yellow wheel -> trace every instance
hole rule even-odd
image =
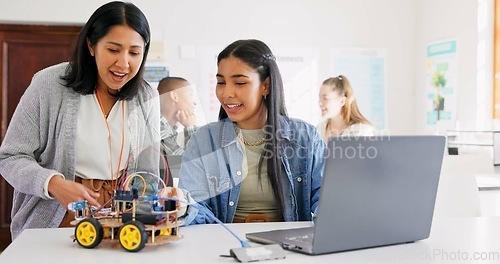
[[[130,252],[135,252],[139,251],[144,248],[146,243],[147,243],[148,235],[143,223],[136,221],[129,221],[123,225],[120,229],[119,234],[119,241],[122,247],[126,250]]]
[[[102,226],[98,220],[94,218],[88,218],[81,221],[76,225],[75,230],[75,238],[79,245],[85,248],[93,248],[97,246],[102,241],[103,237],[103,230]]]
[[[171,230],[172,232],[171,228],[167,228],[169,229],[163,229],[161,230],[160,235],[171,235]]]

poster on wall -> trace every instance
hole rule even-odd
[[[427,46],[427,72],[426,81],[427,89],[426,99],[427,103],[426,110],[426,124],[428,129],[438,133],[455,127],[456,113],[456,107],[457,70],[457,40],[446,40],[432,43]]]
[[[387,125],[386,110],[386,74],[387,49],[365,48],[348,48],[333,48],[331,53],[332,55],[332,78],[342,74],[349,80],[354,91],[355,97],[361,112],[375,127],[379,131],[386,129]]]
[[[167,66],[146,66],[144,72],[144,79],[149,83],[151,87],[156,88],[158,87],[158,84],[160,80],[164,78],[169,76],[169,70]]]

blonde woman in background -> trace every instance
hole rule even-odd
[[[318,124],[317,128],[320,134],[325,141],[328,141],[328,138],[335,136],[374,136],[374,129],[370,122],[361,114],[354,96],[353,90],[351,84],[345,76],[339,74],[339,76],[326,79],[320,88],[319,99],[319,105],[321,110],[323,121]]]

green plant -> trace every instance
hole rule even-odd
[[[436,90],[435,98],[433,101],[434,110],[438,111],[437,112],[437,120],[441,119],[440,118],[440,111],[445,109],[444,108],[444,97],[440,94],[442,94],[442,89],[446,84],[446,80],[444,76],[444,73],[440,71],[436,71],[432,76],[432,83]]]

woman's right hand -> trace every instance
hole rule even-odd
[[[59,201],[66,209],[69,203],[84,200],[91,206],[100,207],[100,205],[95,199],[99,197],[99,193],[94,191],[79,183],[64,179],[64,178],[57,175],[51,178],[48,185],[48,190],[49,194]]]
[[[180,217],[184,216],[186,214],[188,201],[184,194],[183,190],[179,188],[175,187],[165,187],[167,188],[162,188],[159,192],[159,197],[168,198],[173,198],[178,200],[180,200],[176,202],[177,216]]]

